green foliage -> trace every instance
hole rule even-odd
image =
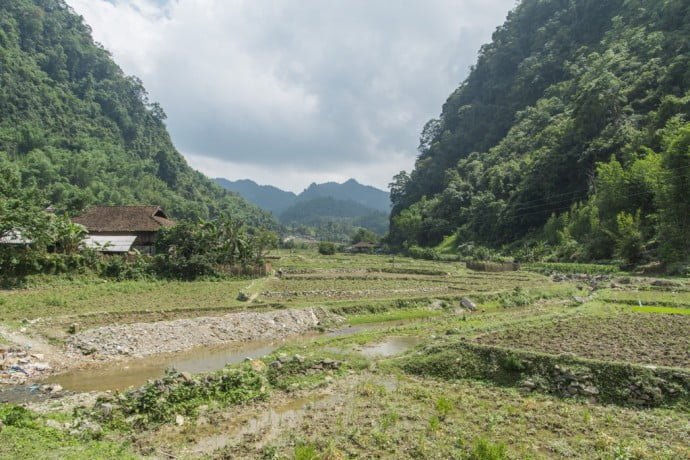
[[[690,258],[690,202],[688,198],[690,194],[690,123],[683,124],[671,122],[668,126],[663,138],[664,149],[663,156],[663,185],[661,193],[661,200],[663,204],[660,215],[660,240],[663,241],[662,254],[666,261],[674,262]]]
[[[414,245],[406,249],[409,256],[415,259],[432,260],[439,260],[440,257],[436,250],[432,248],[425,248]]]
[[[324,255],[334,255],[336,252],[336,245],[331,242],[327,242],[323,241],[325,242],[320,242],[318,246],[318,250],[319,254]]]
[[[644,249],[644,242],[642,233],[640,227],[640,216],[639,212],[634,216],[624,212],[620,212],[617,217],[618,235],[616,243],[616,254],[630,264],[634,264],[640,260]]]
[[[206,276],[219,276],[235,267],[253,267],[262,264],[266,251],[277,246],[278,237],[270,231],[248,227],[243,222],[224,216],[214,221],[183,222],[161,231],[156,244],[157,255],[153,260],[158,275],[184,279],[194,279]]]
[[[438,245],[445,236],[456,234],[456,239],[499,249],[502,245],[540,241],[543,245],[535,251],[521,251],[529,260],[590,261],[621,257],[628,262],[641,262],[649,251],[669,262],[686,259],[690,253],[688,229],[689,156],[690,82],[687,71],[690,56],[685,39],[690,33],[690,22],[679,19],[690,16],[690,4],[680,0],[651,3],[638,1],[566,2],[555,0],[522,0],[480,52],[478,62],[462,85],[447,98],[440,119],[427,123],[421,135],[419,157],[411,174],[399,173],[391,185],[392,212],[389,244],[399,247]]]
[[[508,458],[506,445],[501,443],[494,443],[484,438],[480,438],[475,442],[471,451],[466,458],[469,460],[504,460]]]
[[[350,241],[353,245],[361,242],[377,243],[379,239],[377,235],[373,232],[365,228],[358,228],[355,232]]]
[[[149,383],[138,389],[130,390],[114,399],[108,397],[100,399],[90,415],[112,425],[132,424],[141,427],[148,427],[168,422],[174,422],[177,415],[190,417],[196,415],[197,408],[201,405],[212,403],[223,406],[234,405],[264,398],[267,394],[266,381],[262,374],[248,368],[227,368],[200,378],[193,378],[170,370],[162,379]]]
[[[14,0],[0,3],[0,125],[0,162],[10,162],[18,167],[8,182],[0,186],[0,199],[4,198],[8,189],[20,181],[23,188],[43,190],[43,207],[51,203],[59,213],[75,214],[88,205],[145,204],[160,204],[176,218],[207,218],[226,212],[254,224],[276,226],[275,221],[267,214],[250,205],[236,195],[227,192],[199,173],[191,169],[173,145],[164,124],[165,114],[159,105],[150,101],[139,79],[124,74],[105,49],[93,42],[89,28],[63,0]]]

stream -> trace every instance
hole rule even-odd
[[[58,384],[65,390],[78,393],[83,392],[121,391],[131,387],[141,386],[149,380],[162,377],[167,369],[174,368],[179,372],[200,373],[215,371],[229,364],[237,364],[248,358],[254,359],[268,355],[283,346],[320,337],[338,337],[352,335],[365,330],[400,325],[400,322],[349,327],[325,333],[309,333],[277,340],[262,340],[211,347],[201,347],[181,352],[104,363],[51,376],[40,382],[39,384],[0,388],[0,402],[19,402],[36,397],[38,385],[51,384]],[[381,341],[355,348],[333,349],[342,352],[358,352],[367,357],[373,359],[392,356],[403,353],[421,342],[423,338],[415,336],[391,336]]]

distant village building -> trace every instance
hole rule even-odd
[[[26,246],[30,245],[33,241],[23,236],[22,230],[11,230],[1,235],[0,236],[0,244],[4,245],[13,246]]]
[[[350,247],[350,251],[354,253],[372,253],[377,246],[376,244],[369,242],[362,241],[355,244]]]
[[[169,219],[160,206],[96,206],[87,209],[79,216],[74,218],[73,221],[86,227],[88,234],[84,242],[86,247],[109,253],[126,253],[133,249],[145,254],[153,254],[156,240],[161,229],[174,226],[175,222]]]

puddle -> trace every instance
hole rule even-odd
[[[255,443],[255,447],[260,447],[264,445],[282,428],[286,426],[295,426],[312,406],[317,403],[334,399],[333,395],[318,395],[310,397],[295,399],[279,406],[269,407],[260,415],[222,429],[223,433],[205,438],[196,445],[192,453],[196,456],[221,449],[233,443],[239,442],[246,438],[250,438]]]
[[[135,386],[140,386],[144,384],[150,379],[156,379],[162,377],[167,369],[172,367],[181,372],[198,373],[208,372],[220,369],[229,364],[236,364],[241,362],[246,358],[257,358],[267,355],[288,342],[288,340],[281,341],[255,341],[245,344],[235,344],[223,347],[205,347],[184,352],[109,363],[96,367],[92,367],[50,377],[41,383],[57,383],[67,390],[76,392],[122,390]]]
[[[0,403],[12,403],[16,404],[28,402],[39,402],[48,399],[49,397],[46,393],[39,391],[40,385],[33,384],[35,385],[21,385],[11,386],[4,388],[0,387]]]
[[[383,341],[364,346],[358,351],[363,355],[370,358],[388,357],[397,355],[405,352],[419,344],[423,341],[423,337],[413,336],[397,336],[389,337]]]

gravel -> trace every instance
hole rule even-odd
[[[344,322],[344,318],[334,314],[323,308],[317,308],[282,310],[267,312],[244,312],[215,317],[204,317],[147,323],[106,326],[77,333],[68,340],[68,347],[83,354],[109,356],[145,356],[159,353],[176,352],[199,346],[217,345],[224,343],[266,339],[276,339],[309,331],[325,324],[331,325]]]

